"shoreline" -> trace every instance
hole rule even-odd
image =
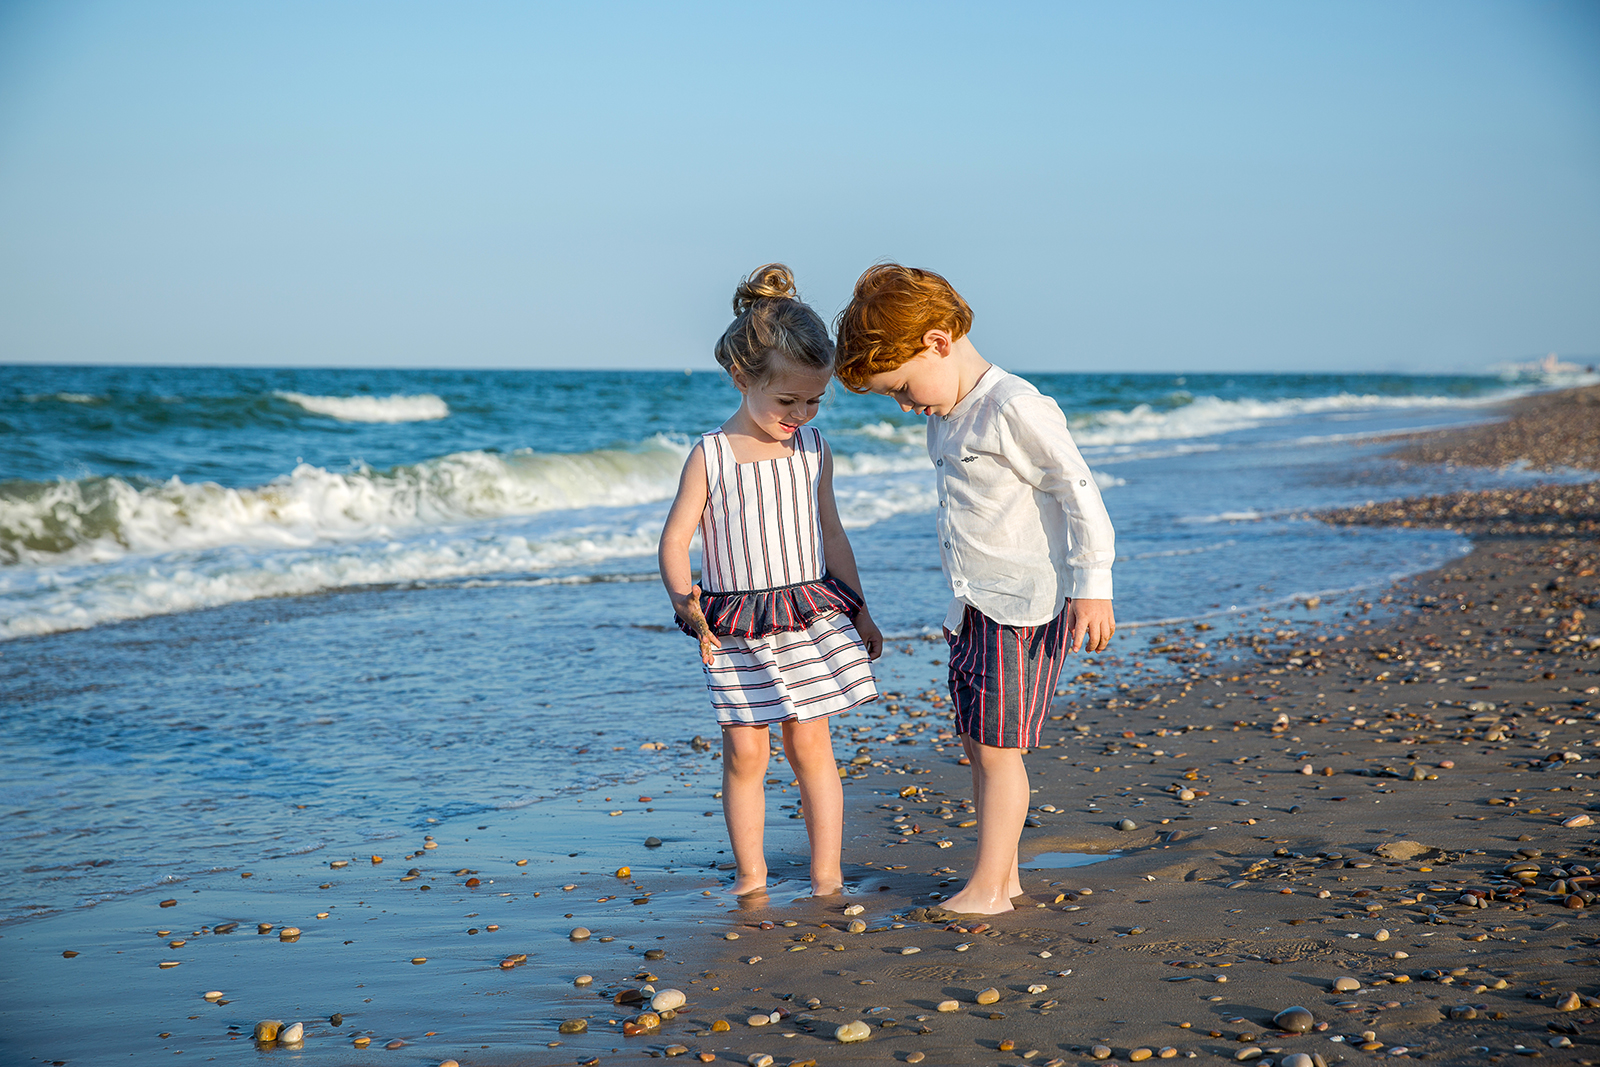
[[[1249,1048],[1280,1064],[1297,1052],[1354,1063],[1369,1054],[1469,1064],[1536,1052],[1560,1062],[1600,1062],[1600,930],[1581,897],[1600,858],[1597,824],[1595,646],[1590,644],[1600,512],[1593,483],[1396,501],[1328,515],[1335,522],[1451,524],[1474,539],[1470,554],[1380,593],[1235,613],[1237,626],[1155,624],[1068,671],[1097,694],[1058,699],[1044,743],[1028,759],[1035,801],[1023,839],[1025,895],[1013,913],[968,923],[932,921],[926,910],[972,860],[968,771],[944,742],[942,642],[895,641],[883,660],[882,703],[835,725],[836,752],[847,769],[846,896],[798,901],[806,883],[739,902],[720,894],[724,841],[712,758],[634,785],[575,854],[560,832],[565,803],[447,821],[383,858],[313,853],[39,920],[0,929],[7,1048],[19,1063],[248,1053],[257,1020],[305,1022],[305,1050],[266,1049],[324,1063],[629,1063],[677,1055],[716,1062],[1002,1064],[1083,1063],[1164,1057],[1234,1062]],[[769,774],[769,863],[800,872],[801,822],[782,819],[788,769],[775,760]],[[654,1034],[624,1035],[643,985],[684,990],[688,1002]],[[1324,1029],[1297,1036],[1272,1031],[1273,1015],[1298,1004]],[[1029,868],[1038,855],[1106,854],[1088,867]],[[1541,866],[1532,890],[1504,873],[1518,859]],[[865,1022],[868,1041],[839,1044],[836,1027]],[[1550,902],[1552,860],[1571,893]],[[588,1032],[562,1035],[561,1023],[582,1018]]]

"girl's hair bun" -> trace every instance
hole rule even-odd
[[[735,315],[743,315],[761,299],[797,299],[798,293],[793,274],[785,264],[771,263],[757,268],[737,287],[732,303]]]

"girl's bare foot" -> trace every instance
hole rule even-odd
[[[841,894],[843,888],[843,881],[838,879],[825,881],[814,878],[812,882],[811,896],[829,896]]]
[[[996,915],[1014,910],[1010,900],[979,893],[967,887],[953,896],[941,902],[939,906],[945,910],[956,913],[982,915]]]
[[[752,874],[739,876],[727,891],[734,896],[744,896],[752,894],[765,892],[767,888],[767,875],[763,873],[759,875]]]

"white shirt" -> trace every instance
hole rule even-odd
[[[1047,623],[1060,612],[1067,598],[1111,599],[1114,531],[1093,475],[1073,441],[1059,405],[1023,379],[992,365],[948,415],[929,417],[927,443],[935,468],[942,564],[954,597],[944,624],[952,633],[959,632],[966,604],[1004,625],[1031,626]]]

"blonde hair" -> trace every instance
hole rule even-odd
[[[770,263],[755,269],[737,288],[732,301],[735,317],[716,344],[714,352],[717,362],[731,374],[737,369],[752,383],[765,382],[774,372],[774,353],[780,354],[796,366],[831,371],[836,353],[824,322],[814,310],[799,299],[792,271],[782,263]]]
[[[856,283],[851,300],[835,321],[838,361],[835,374],[846,387],[856,392],[866,392],[873,376],[900,367],[926,348],[924,337],[929,330],[944,329],[955,341],[969,333],[973,319],[972,309],[947,280],[935,272],[890,263],[874,266],[862,274]]]

